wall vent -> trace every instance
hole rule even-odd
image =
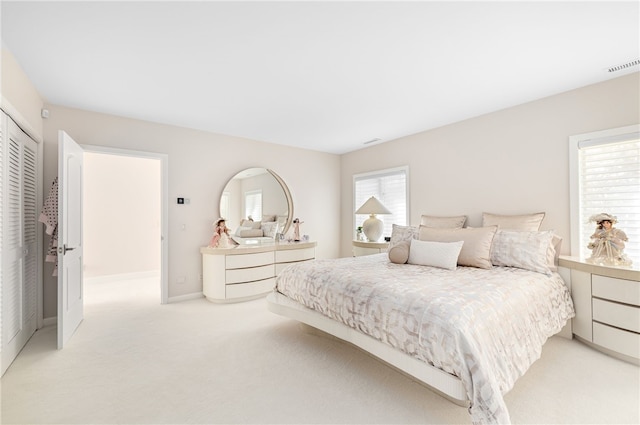
[[[636,59],[629,62],[619,65],[618,65],[608,68],[608,72],[615,72],[623,70],[631,67],[640,65],[640,59]]]

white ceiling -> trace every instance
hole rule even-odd
[[[343,153],[365,147],[364,142],[377,138],[382,142],[638,71],[638,65],[612,74],[606,68],[640,58],[640,29],[639,2],[553,2],[549,1],[437,2],[302,2],[206,2],[2,2],[2,42],[16,58],[38,91],[49,103],[332,153]]]

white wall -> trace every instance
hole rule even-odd
[[[339,242],[334,233],[325,230],[339,220],[340,156],[199,131],[147,122],[51,105],[47,105],[51,115],[44,123],[45,182],[47,188],[57,173],[57,130],[63,129],[80,144],[85,144],[168,154],[169,182],[169,298],[201,292],[203,284],[198,280],[201,269],[200,247],[208,245],[212,232],[212,223],[219,215],[219,198],[228,180],[241,170],[254,167],[264,167],[274,170],[287,183],[293,198],[295,215],[304,221],[303,232],[318,242],[317,258],[330,258],[339,256]],[[45,318],[56,315],[56,293],[45,292]],[[55,284],[45,269],[45,288],[55,288]],[[190,198],[190,205],[176,205],[176,197]],[[177,284],[177,277],[186,277],[186,284]]]
[[[145,272],[161,272],[161,179],[160,160],[87,152],[84,156],[84,166],[83,231],[84,239],[83,254],[84,278]]]
[[[1,68],[1,72],[0,87],[2,95],[2,109],[13,118],[15,122],[37,142],[42,141],[43,135],[43,125],[41,115],[41,110],[43,106],[43,100],[35,88],[31,83],[12,53],[3,47],[0,54]]]
[[[640,123],[640,73],[633,74],[403,138],[340,156],[299,149],[49,105],[50,118],[43,123],[39,116],[42,100],[11,55],[2,49],[2,99],[20,113],[36,135],[42,132],[44,139],[44,186],[47,191],[57,171],[57,129],[64,129],[80,143],[169,154],[169,195],[172,201],[169,213],[169,297],[201,291],[201,284],[197,279],[200,269],[199,247],[207,243],[211,235],[211,224],[219,214],[218,198],[227,181],[242,169],[253,167],[272,168],[288,183],[295,205],[294,215],[304,221],[302,232],[318,241],[317,257],[327,258],[350,255],[353,217],[352,202],[352,174],[405,165],[410,166],[410,222],[417,225],[421,214],[467,214],[471,225],[479,225],[482,211],[509,213],[545,211],[547,215],[542,228],[554,229],[564,237],[563,252],[570,253],[569,214],[568,136]],[[44,317],[56,316],[56,284],[46,262],[44,288]],[[176,196],[191,198],[191,205],[176,206]],[[175,283],[177,276],[187,276],[187,282],[181,286]],[[331,231],[338,223],[340,232]]]
[[[572,135],[640,123],[640,72],[622,77],[542,99],[343,155],[341,173],[341,255],[349,255],[353,233],[352,178],[354,174],[405,165],[409,165],[410,187],[410,223],[418,226],[421,214],[442,215],[468,215],[468,225],[480,227],[482,211],[507,214],[545,211],[547,215],[542,224],[543,229],[554,229],[564,238],[562,253],[570,253],[569,180],[568,138]]]
[[[4,112],[10,116],[30,137],[38,143],[38,170],[41,175],[43,161],[42,157],[43,151],[42,143],[43,135],[43,123],[40,115],[43,104],[43,100],[11,53],[3,47],[0,50],[0,106]],[[39,204],[43,204],[43,188],[41,177],[37,182],[38,189],[37,200]],[[39,263],[43,261],[46,244],[41,243],[38,255]],[[39,288],[38,305],[40,311],[42,297],[47,288]],[[42,226],[37,226],[38,239],[42,240],[44,233]],[[0,227],[3,226],[4,217],[0,217]],[[42,270],[38,270],[38,279],[42,277]],[[2,308],[0,302],[0,319],[2,316]],[[38,315],[38,326],[40,326],[40,315]]]

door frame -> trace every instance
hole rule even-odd
[[[81,145],[85,152],[92,153],[108,154],[113,155],[137,158],[160,160],[161,176],[161,304],[168,304],[168,299],[168,212],[169,210],[168,205],[169,201],[168,194],[168,155],[159,153],[132,150],[94,145]]]

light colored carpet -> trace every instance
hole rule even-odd
[[[159,283],[151,279],[86,285],[85,319],[66,349],[56,350],[56,328],[48,327],[37,332],[2,379],[2,423],[7,424],[44,423],[87,424],[225,423],[314,424],[462,424],[470,422],[466,409],[455,405],[354,347],[330,338],[307,332],[297,323],[267,312],[264,299],[218,306],[203,299],[159,306]],[[514,423],[558,424],[563,423],[640,423],[640,368],[597,352],[576,341],[553,337],[547,342],[542,357],[505,397]]]

